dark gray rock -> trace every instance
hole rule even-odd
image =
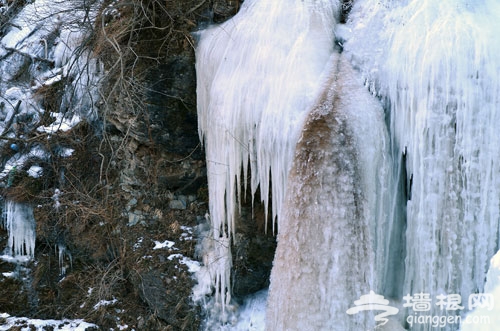
[[[168,304],[167,295],[167,290],[158,271],[153,270],[143,274],[139,277],[135,277],[135,281],[139,290],[139,294],[141,298],[149,307],[153,314],[168,322],[169,318],[166,308]]]
[[[229,18],[235,15],[238,11],[242,1],[240,0],[214,0],[212,8],[213,12],[213,21],[216,23],[220,23],[225,21]]]
[[[253,213],[250,207],[242,206],[242,211],[237,223],[237,233],[234,241],[233,256],[232,291],[235,298],[241,298],[265,288],[269,287],[269,278],[272,267],[272,263],[276,246],[276,239],[270,230],[267,234],[263,223],[263,209],[261,205],[257,203]]]
[[[167,63],[160,65],[149,73],[149,89],[146,102],[148,117],[148,135],[155,143],[160,145],[171,153],[182,155],[190,155],[199,160],[204,156],[199,145],[199,140],[197,128],[196,90],[196,76],[192,58],[180,56],[170,59]]]

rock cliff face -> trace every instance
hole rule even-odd
[[[33,206],[36,223],[36,246],[34,256],[29,262],[17,263],[0,260],[0,311],[15,316],[58,319],[65,318],[83,318],[105,329],[126,325],[137,330],[197,330],[200,323],[200,308],[193,305],[190,298],[193,280],[187,268],[195,262],[196,228],[207,211],[206,171],[203,151],[197,133],[193,31],[212,23],[222,22],[237,12],[241,1],[222,0],[212,1],[149,1],[109,1],[91,3],[96,10],[95,23],[88,28],[88,35],[76,49],[88,49],[102,71],[96,100],[83,96],[90,106],[91,114],[66,131],[52,132],[49,139],[36,129],[55,123],[58,115],[68,112],[65,98],[72,79],[40,87],[32,105],[42,114],[38,122],[29,120],[30,112],[22,110],[5,119],[1,154],[3,171],[11,171],[2,180],[1,194],[4,200]],[[234,293],[240,297],[266,286],[275,245],[273,235],[266,235],[262,226],[250,222],[261,214],[248,205],[243,207],[235,266],[237,280]],[[7,35],[17,24],[14,20],[27,1],[0,1],[2,13],[0,37]],[[34,65],[58,67],[58,63],[32,57],[12,79],[27,81],[37,78],[32,71]],[[41,146],[49,157],[27,157],[28,162],[17,168],[7,167],[12,158],[34,146]],[[48,59],[54,54],[61,29],[54,29],[52,42],[40,41]],[[0,249],[7,247],[8,230],[0,227]],[[73,1],[76,10],[92,12],[85,1]],[[29,176],[28,171],[34,165],[43,170],[41,176]],[[29,123],[30,127],[22,133],[6,135]],[[21,146],[21,153],[10,147],[12,141]],[[5,101],[7,87],[0,91]],[[65,149],[73,150],[69,155],[62,153]]]

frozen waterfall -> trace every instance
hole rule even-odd
[[[249,0],[244,2],[237,16],[223,24],[201,32],[197,50],[198,110],[200,135],[206,150],[209,193],[209,207],[212,230],[211,241],[208,245],[213,253],[206,253],[205,266],[215,288],[217,301],[227,305],[230,300],[229,269],[231,265],[230,245],[242,186],[247,187],[246,178],[251,173],[250,189],[253,194],[259,189],[267,211],[269,204],[267,197],[272,196],[272,223],[280,212],[286,188],[286,181],[301,124],[321,85],[321,76],[333,50],[333,27],[337,10],[337,2],[328,0],[314,1],[310,0],[268,1]],[[272,194],[270,185],[272,177]]]
[[[498,250],[500,207],[500,135],[497,126],[500,121],[500,39],[500,5],[497,1],[363,0],[355,1],[345,26],[335,23],[338,4],[326,1],[254,1],[246,1],[238,16],[222,25],[203,31],[197,51],[198,90],[200,135],[206,147],[212,232],[212,241],[224,244],[225,263],[210,272],[220,303],[229,302],[230,245],[242,189],[250,172],[252,194],[260,187],[262,197],[272,196],[272,216],[278,218],[278,244],[271,279],[266,323],[269,330],[337,329],[342,330],[370,329],[376,326],[376,312],[351,316],[346,312],[373,291],[398,310],[388,325],[414,330],[456,330],[469,311],[477,307],[471,299],[483,293],[490,260]],[[344,49],[336,54],[333,30]]]

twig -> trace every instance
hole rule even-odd
[[[204,0],[202,1],[197,5],[190,9],[186,14],[187,15],[191,14],[192,13],[202,6],[206,1],[207,0]]]
[[[196,147],[186,156],[180,159],[174,160],[172,161],[166,160],[166,162],[172,164],[181,162],[187,159],[197,150],[201,143],[198,143]]]
[[[36,140],[40,138],[48,135],[50,133],[45,132],[43,133],[42,133],[27,139],[17,138],[8,137],[4,136],[0,136],[0,140],[3,140],[15,142],[23,142],[28,143]]]

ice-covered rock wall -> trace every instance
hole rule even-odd
[[[95,19],[98,2],[72,1],[54,1],[36,0],[12,11],[10,6],[20,6],[19,2],[8,2],[3,4],[1,8],[3,14],[10,15],[8,23],[3,26],[0,40],[0,146],[3,150],[0,165],[0,185],[8,190],[12,187],[16,176],[30,176],[36,178],[44,176],[45,170],[40,165],[54,157],[70,157],[73,149],[55,143],[52,149],[42,142],[58,132],[66,132],[79,123],[82,117],[94,120],[97,116],[95,107],[99,98],[99,82],[103,74],[101,65],[91,55],[90,51],[84,47]],[[34,256],[35,235],[33,213],[28,204],[7,201],[5,227],[9,234],[9,249],[13,255]]]
[[[91,119],[97,116],[95,107],[99,98],[99,82],[102,77],[102,67],[96,59],[92,57],[90,51],[84,47],[95,19],[98,2],[72,1],[55,1],[37,0],[27,4],[11,18],[0,39],[0,144],[15,144],[12,157],[2,161],[0,178],[4,178],[15,166],[19,172],[29,159],[47,159],[53,151],[48,151],[40,144],[36,143],[38,135],[50,135],[62,131],[66,131],[75,126],[83,116]],[[59,101],[53,96],[62,93]],[[3,7],[4,12],[10,12]]]

